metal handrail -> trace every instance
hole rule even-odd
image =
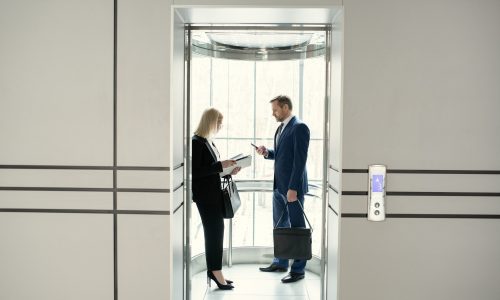
[[[265,186],[262,185],[256,188],[255,187],[251,185],[245,186],[245,183],[269,183],[270,186],[274,182],[271,180],[234,180],[234,181],[238,186],[238,191],[247,192],[273,192],[273,190],[272,185],[271,187]],[[322,186],[318,184],[308,184],[309,190],[312,191],[310,190],[318,191],[320,194],[322,190]],[[321,198],[321,196],[313,193],[308,192],[304,195],[316,198]]]

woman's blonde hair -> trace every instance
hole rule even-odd
[[[212,135],[217,132],[218,123],[222,122],[223,116],[217,109],[213,108],[209,108],[204,111],[201,118],[198,126],[194,133],[199,136],[204,138],[208,138]]]

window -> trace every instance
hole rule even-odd
[[[273,180],[273,162],[256,155],[250,142],[272,148],[274,133],[279,125],[272,115],[270,100],[280,94],[290,96],[294,106],[293,113],[309,126],[311,133],[307,167],[310,184],[321,184],[323,173],[323,164],[325,81],[325,56],[316,57],[303,60],[273,61],[250,61],[219,59],[197,55],[193,55],[191,74],[191,129],[196,129],[203,110],[212,106],[221,111],[224,116],[223,127],[214,140],[223,160],[240,153],[253,153],[253,166],[243,169],[234,180]],[[241,192],[242,206],[233,220],[233,246],[272,246],[272,194],[268,192]],[[321,198],[307,197],[305,207],[307,215],[313,226],[319,229],[314,231],[313,243],[313,254],[319,255],[320,248]],[[194,208],[191,227],[192,255],[204,252],[203,239],[203,232],[196,208]]]

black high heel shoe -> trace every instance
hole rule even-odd
[[[215,276],[211,271],[207,271],[207,282],[210,287],[211,285],[211,280],[213,280],[217,285],[219,289],[224,290],[230,290],[234,288],[230,283],[226,281],[228,283],[225,285],[220,283]]]

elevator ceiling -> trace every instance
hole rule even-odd
[[[192,51],[196,54],[218,58],[256,61],[304,59],[324,55],[326,50],[325,29],[321,31],[321,27],[315,27],[315,30],[291,28],[281,26],[279,29],[257,29],[253,27],[247,28],[225,30],[218,27],[214,30],[207,26],[206,29],[192,30]]]

